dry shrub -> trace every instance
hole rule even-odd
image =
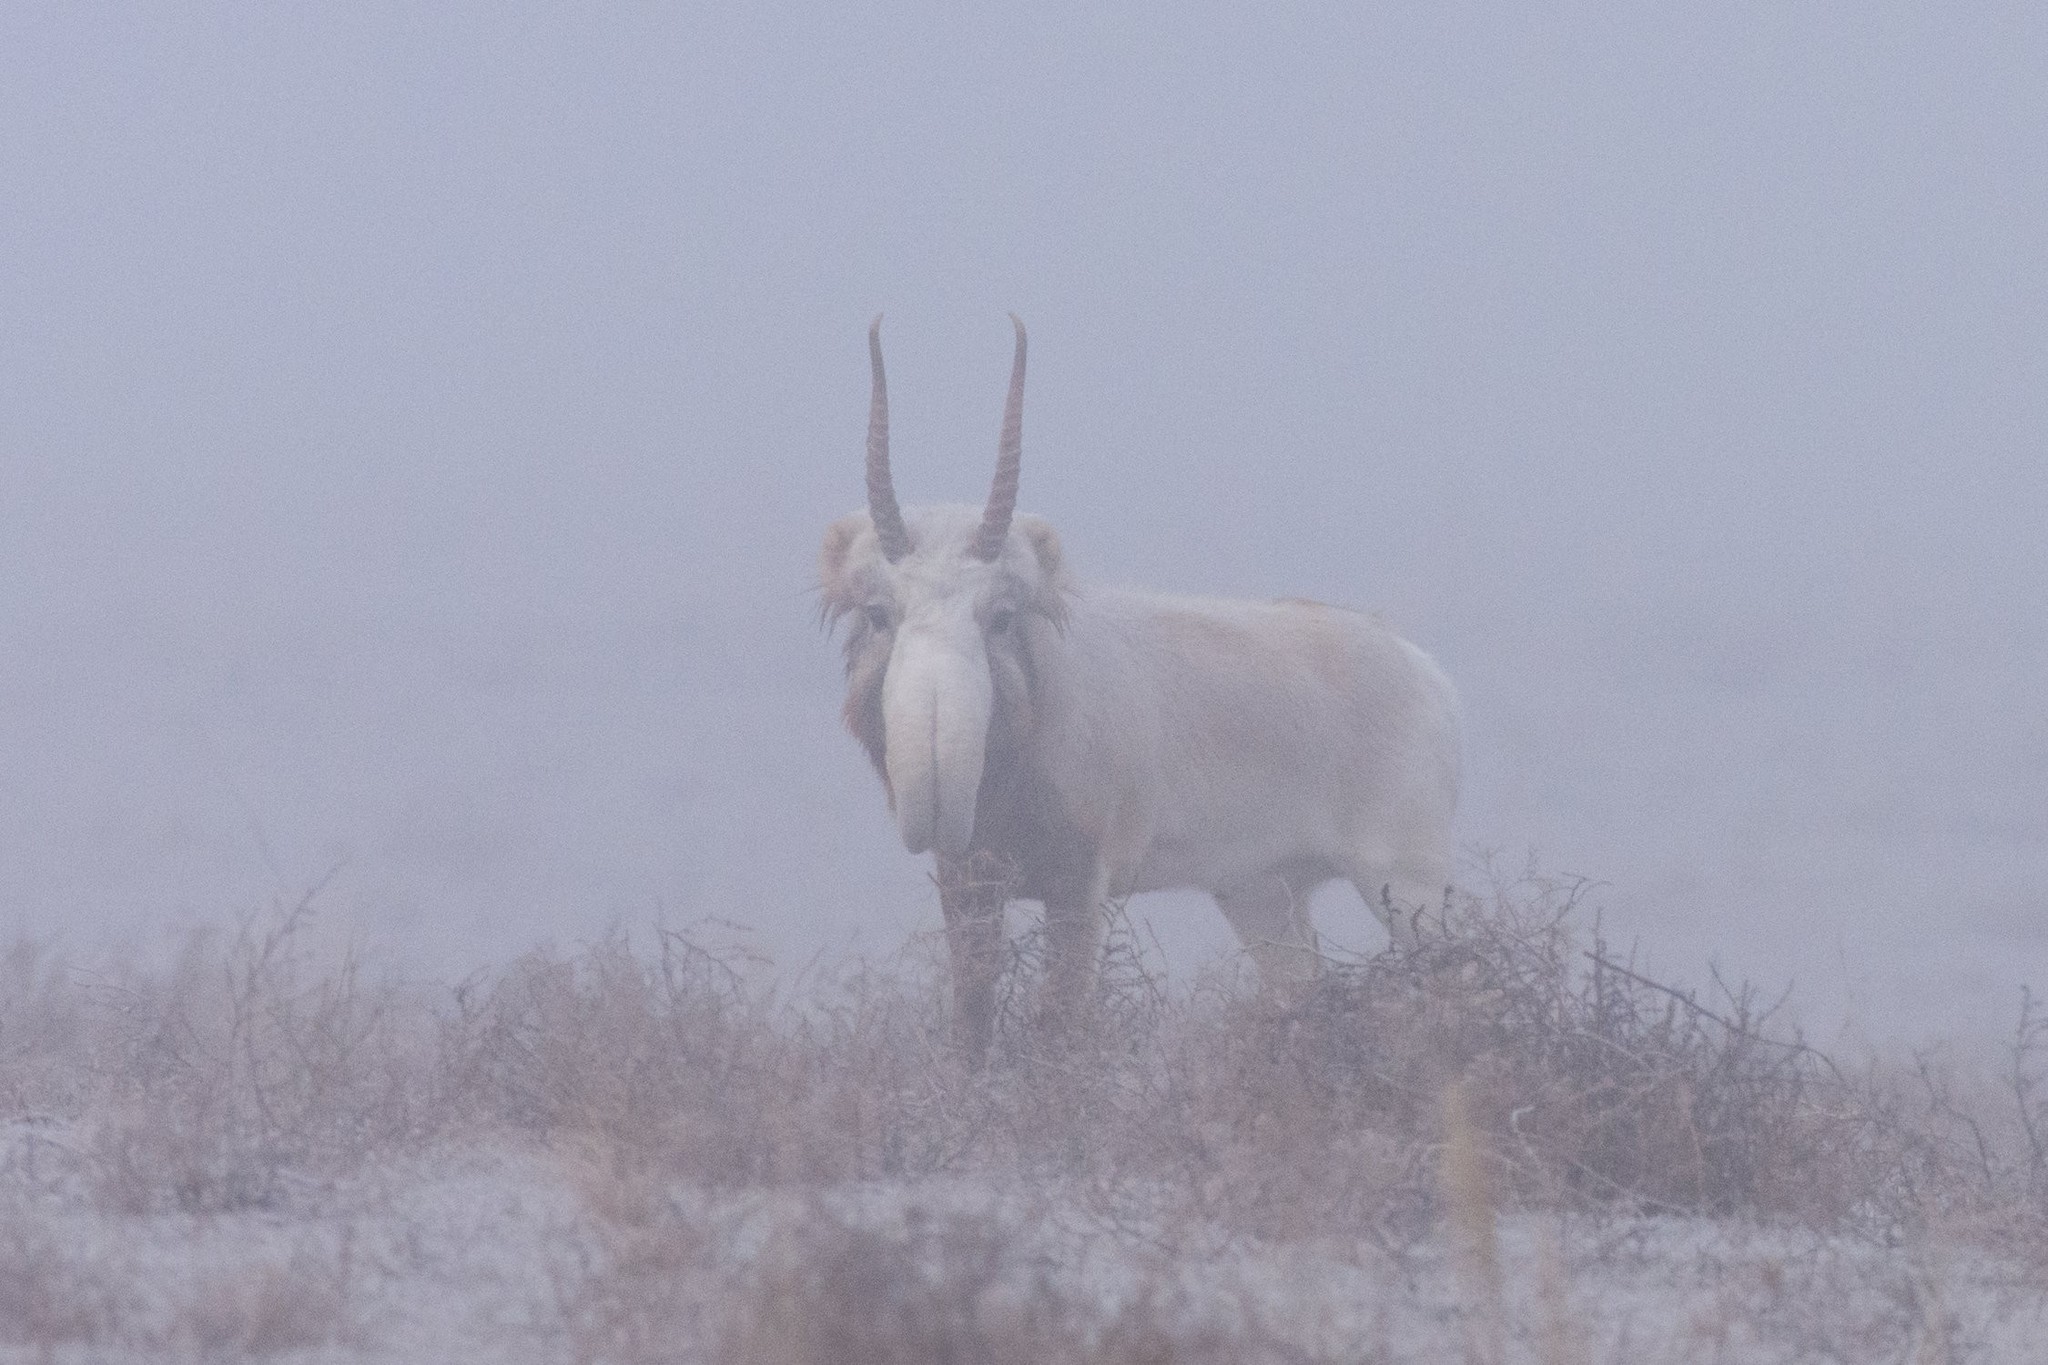
[[[286,1260],[265,1259],[204,1269],[190,1282],[169,1290],[146,1275],[117,1255],[89,1252],[33,1208],[0,1206],[0,1346],[121,1348],[153,1358],[198,1356],[209,1359],[272,1355],[349,1341],[347,1256],[322,1256],[303,1249]]]
[[[1043,958],[1032,932],[1010,945],[996,1037],[985,1067],[973,1070],[949,1045],[941,974],[903,966],[820,981],[801,999],[781,998],[683,936],[667,935],[651,960],[615,935],[572,957],[533,955],[469,998],[457,1026],[472,1122],[518,1126],[573,1154],[606,1217],[623,1224],[673,1186],[821,1188],[850,1181],[958,1174],[1047,1181],[1091,1195],[1093,1210],[1158,1246],[1224,1229],[1278,1239],[1362,1236],[1398,1253],[1434,1232],[1445,1212],[1446,1093],[1461,1096],[1463,1160],[1484,1170],[1489,1203],[1566,1211],[1747,1216],[1901,1238],[1927,1216],[1922,1186],[1982,1178],[1978,1145],[1942,1128],[1940,1106],[1890,1102],[1870,1074],[1852,1079],[1761,1010],[1748,990],[1719,986],[1711,1002],[1655,981],[1573,931],[1576,888],[1524,882],[1448,905],[1409,948],[1327,967],[1319,983],[1293,999],[1221,988],[1171,995],[1146,971],[1127,923],[1111,933],[1089,1028],[1058,1039],[1043,1035],[1028,1010]],[[2041,1203],[2016,1156],[1996,1190]]]
[[[1040,1358],[1038,1350],[1014,1353],[1008,1348],[1055,1329],[1043,1321],[1046,1295],[1004,1293],[1012,1245],[993,1225],[963,1217],[944,1218],[937,1227],[924,1218],[906,1239],[825,1216],[813,1216],[785,1230],[764,1256],[766,1264],[734,1318],[720,1356],[739,1365],[851,1361],[920,1362],[939,1360],[990,1362]]]
[[[1959,1056],[1939,1045],[1920,1050],[1904,1063],[1874,1064],[1857,1087],[1864,1113],[1889,1159],[1871,1168],[1870,1204],[1886,1210],[1903,1210],[1896,1236],[1914,1246],[1945,1238],[1992,1247],[2048,1270],[2048,1013],[2031,991],[2022,989],[2015,1028],[1995,1064]]]
[[[203,1276],[174,1316],[167,1338],[207,1358],[274,1355],[345,1342],[350,1335],[347,1314],[348,1269],[346,1256],[334,1264],[302,1252],[285,1262],[267,1261],[216,1270]]]
[[[712,1188],[818,1186],[856,1180],[953,1174],[986,1169],[1072,1171],[1094,1158],[1096,1133],[1116,1126],[1117,1111],[1146,1097],[1138,1065],[1166,1013],[1165,998],[1125,927],[1109,936],[1093,1025],[1054,1040],[1040,1033],[1029,1011],[1044,957],[1036,931],[1010,945],[995,1045],[985,1068],[971,1068],[950,1037],[943,973],[922,944],[883,969],[864,965],[813,978],[802,997],[788,997],[763,984],[745,952],[712,950],[692,934],[661,930],[653,954],[637,953],[623,933],[612,933],[572,954],[531,952],[494,979],[460,988],[441,1029],[447,1103],[471,1126],[524,1133],[570,1153],[611,1190],[668,1179]]]
[[[91,1144],[99,1194],[121,1212],[218,1212],[276,1204],[288,1174],[351,1170],[368,1155],[406,1150],[435,1135],[440,1121],[432,1063],[433,1021],[425,999],[395,986],[365,983],[352,953],[321,969],[304,942],[313,900],[310,895],[263,926],[250,916],[225,941],[205,931],[192,936],[168,972],[130,971],[92,986]]]
[[[2048,1254],[2048,1026],[2028,1002],[2003,1075],[1978,1084],[1959,1066],[1840,1071],[1735,987],[1705,998],[1659,983],[1575,932],[1576,888],[1523,881],[1445,905],[1408,948],[1327,966],[1316,983],[1291,997],[1219,986],[1167,992],[1118,916],[1086,1025],[1052,1038],[1031,1017],[1044,957],[1035,931],[1008,945],[996,1035],[985,1066],[971,1068],[950,1041],[943,969],[926,944],[899,961],[810,977],[794,995],[770,983],[748,957],[705,947],[704,934],[661,932],[648,952],[616,932],[571,952],[539,951],[449,992],[367,981],[348,956],[322,963],[304,943],[307,902],[227,937],[197,936],[171,968],[79,980],[22,951],[0,966],[0,1094],[13,1116],[48,1111],[71,1122],[100,1200],[120,1212],[218,1211],[278,1204],[299,1175],[333,1175],[447,1140],[522,1140],[558,1152],[608,1221],[627,1228],[677,1187],[814,1189],[861,1181],[955,1175],[1050,1181],[1091,1195],[1094,1210],[1160,1245],[1205,1229],[1275,1238],[1364,1237],[1398,1253],[1440,1226],[1446,1092],[1457,1086],[1473,1153],[1501,1207],[1746,1216],[1902,1239],[1935,1220],[1944,1234]]]
[[[115,1276],[70,1245],[29,1208],[0,1205],[0,1343],[46,1347],[106,1340],[130,1311],[129,1294]]]
[[[1493,1220],[1519,1210],[1727,1215],[1858,1234],[1918,1258],[1893,1321],[1947,1341],[1947,1249],[1986,1246],[2048,1265],[2048,1023],[2028,997],[2005,1057],[1989,1072],[1937,1054],[1846,1072],[1786,1031],[1741,987],[1699,995],[1658,982],[1574,929],[1577,888],[1524,881],[1446,904],[1404,949],[1338,962],[1294,995],[1250,991],[1233,979],[1167,991],[1126,919],[1114,915],[1086,1019],[1055,1037],[1033,1015],[1046,957],[1036,928],[1007,944],[995,1040],[978,1068],[952,1046],[943,960],[928,939],[898,959],[777,984],[747,955],[706,946],[712,932],[664,932],[642,947],[617,932],[569,951],[537,951],[449,991],[367,979],[348,955],[321,957],[308,942],[309,903],[191,942],[169,967],[83,976],[24,949],[0,961],[0,1226],[0,1342],[214,1356],[288,1353],[350,1344],[349,1273],[317,1258],[224,1267],[167,1298],[143,1273],[83,1258],[41,1213],[82,1197],[123,1215],[317,1209],[333,1178],[441,1146],[539,1148],[581,1196],[551,1320],[588,1360],[1098,1362],[1316,1360],[1195,1278],[1265,1244],[1327,1240],[1311,1251],[1424,1273],[1439,1247],[1455,1252],[1467,1357],[1492,1362],[1527,1338],[1502,1312],[1516,1282]],[[1017,1204],[1035,1193],[1114,1242],[1135,1285],[1111,1303],[1045,1258],[1047,1219],[889,1212],[955,1178]],[[1570,1291],[1553,1265],[1541,1308],[1544,1359],[1572,1358]],[[1767,1285],[1729,1299],[1730,1324],[1796,1311]]]
[[[631,1211],[627,1222],[608,1217],[619,1205],[598,1206],[591,1238],[578,1245],[575,1263],[555,1266],[555,1308],[575,1359],[628,1365],[695,1358],[707,1332],[704,1323],[709,1303],[729,1298],[707,1232],[657,1200]]]
[[[1434,1222],[1436,1195],[1427,1154],[1443,1143],[1443,1096],[1455,1085],[1504,1194],[1527,1205],[1566,1209],[1794,1217],[1824,1223],[1847,1217],[1868,1187],[1872,1130],[1860,1099],[1825,1057],[1772,1027],[1747,990],[1726,990],[1717,1009],[1616,962],[1598,941],[1583,949],[1572,933],[1573,887],[1518,884],[1485,901],[1464,897],[1422,923],[1416,944],[1352,964],[1331,964],[1302,999],[1242,998],[1185,1018],[1170,1048],[1159,1108],[1174,1115],[1160,1152],[1188,1172],[1188,1187],[1216,1194],[1210,1209],[1265,1230],[1371,1231],[1396,1242]]]
[[[1114,1307],[1106,1306],[1056,1275],[1056,1267],[993,1217],[911,1211],[900,1234],[854,1223],[818,1207],[779,1234],[725,1313],[712,1357],[736,1365],[929,1365],[1031,1365],[1051,1361],[1088,1365],[1248,1365],[1314,1361],[1245,1314],[1219,1316],[1216,1304],[1200,1302],[1156,1268]]]
[[[84,1096],[80,1080],[90,1072],[82,991],[40,945],[22,939],[0,956],[0,1116],[75,1111]]]
[[[1067,1277],[1027,1236],[992,1215],[907,1209],[898,1227],[884,1228],[814,1201],[783,1219],[759,1251],[736,1252],[733,1240],[668,1211],[630,1226],[603,1223],[589,1261],[560,1288],[570,1350],[575,1359],[633,1365],[714,1360],[734,1365],[1033,1365],[1049,1361],[1086,1365],[1251,1365],[1321,1361],[1273,1335],[1240,1301],[1195,1295],[1175,1283],[1169,1271],[1155,1265],[1112,1304]]]
[[[857,994],[841,1008],[819,1000],[799,1009],[748,983],[744,961],[666,929],[651,960],[635,953],[623,933],[613,933],[568,958],[549,951],[527,954],[494,982],[459,990],[441,1041],[449,1101],[473,1124],[509,1129],[573,1148],[618,1179],[650,1163],[661,1176],[716,1187],[829,1183],[883,1172],[902,1143],[900,1052],[886,1043],[904,1003],[879,989]]]

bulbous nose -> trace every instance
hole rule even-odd
[[[935,848],[947,856],[965,855],[971,842],[992,704],[992,684],[978,635],[963,643],[935,626],[908,623],[900,630],[884,682],[885,765],[895,800],[899,830],[907,850],[916,855]]]

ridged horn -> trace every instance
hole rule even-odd
[[[866,476],[870,514],[884,557],[892,563],[902,558],[910,548],[909,538],[894,490],[889,457],[889,426],[887,391],[879,333],[882,316],[878,314],[871,325],[869,339],[872,375],[871,409],[867,443]]]
[[[1010,316],[1015,328],[1016,341],[1010,385],[1000,437],[998,462],[983,520],[972,552],[983,561],[995,561],[1005,544],[1017,501],[1021,467],[1021,422],[1026,363],[1026,331],[1020,319],[1013,312]]]

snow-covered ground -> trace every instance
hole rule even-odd
[[[1491,1261],[1448,1229],[1403,1247],[1361,1240],[1261,1241],[1203,1225],[1163,1227],[1111,1214],[1097,1191],[989,1179],[872,1183],[800,1190],[717,1193],[677,1184],[623,1187],[577,1154],[501,1146],[393,1161],[344,1180],[292,1182],[270,1206],[225,1213],[122,1216],[96,1204],[79,1170],[79,1134],[66,1124],[9,1124],[0,1165],[0,1361],[153,1361],[174,1358],[424,1362],[596,1360],[820,1360],[818,1342],[868,1341],[875,1360],[943,1359],[918,1347],[951,1341],[960,1361],[1016,1359],[1019,1342],[1064,1344],[1075,1359],[1135,1359],[1138,1340],[1172,1339],[1193,1360],[1486,1360],[1496,1336],[1507,1362],[1967,1361],[2032,1365],[2048,1337],[2048,1293],[2038,1272],[1932,1236],[1896,1247],[1731,1220],[1513,1215],[1501,1219]]]

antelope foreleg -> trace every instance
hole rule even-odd
[[[954,1039],[973,1066],[982,1064],[993,1036],[997,986],[1004,952],[1004,911],[1015,874],[987,854],[976,853],[963,860],[941,859],[938,879],[947,937],[953,1000]]]

